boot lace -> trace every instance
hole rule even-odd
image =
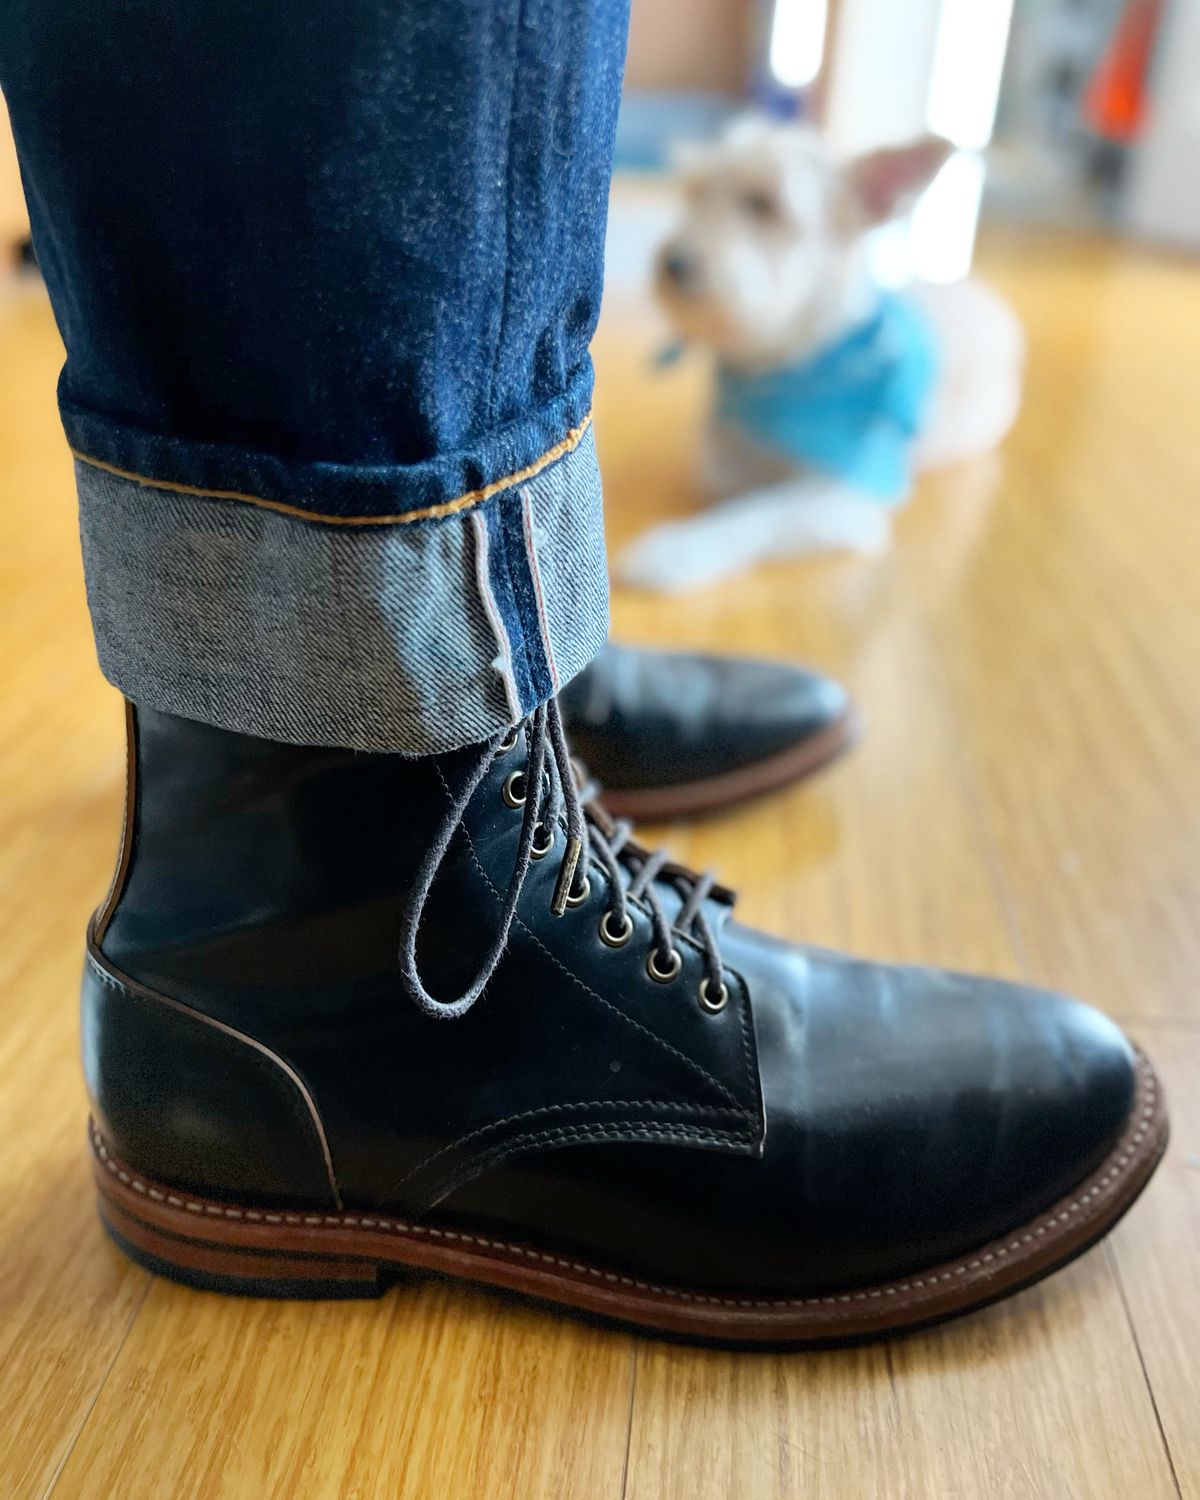
[[[623,947],[635,930],[629,904],[640,903],[649,914],[654,939],[645,964],[651,978],[666,985],[682,970],[682,957],[673,941],[672,930],[692,937],[703,951],[705,971],[699,993],[702,1006],[715,1014],[727,1003],[720,951],[704,905],[715,884],[711,873],[696,874],[670,862],[664,850],[649,851],[634,842],[629,821],[613,819],[598,801],[596,783],[576,776],[556,700],[550,699],[513,730],[484,744],[448,811],[418,873],[416,888],[402,918],[400,963],[410,997],[423,1013],[441,1019],[458,1019],[471,1009],[493,976],[504,953],[531,861],[546,857],[554,847],[558,829],[565,827],[565,845],[550,905],[555,918],[584,903],[590,892],[588,871],[593,860],[607,875],[611,902],[599,922],[600,937],[609,947]],[[429,993],[421,977],[417,959],[417,941],[432,887],[470,802],[497,756],[512,750],[523,732],[528,740],[525,767],[510,774],[502,787],[505,804],[523,813],[514,868],[501,903],[500,920],[476,976],[466,990],[454,1000],[439,1000]],[[672,885],[683,901],[672,923],[668,920],[657,886]]]

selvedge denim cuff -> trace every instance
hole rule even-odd
[[[133,432],[63,407],[64,424],[75,454],[86,584],[101,670],[135,702],[233,730],[287,742],[417,754],[439,753],[490,737],[533,710],[590,660],[607,635],[608,603],[600,486],[589,416],[572,410],[584,389],[462,454],[390,470],[288,463],[265,456],[238,465],[229,452]]]

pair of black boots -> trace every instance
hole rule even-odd
[[[1010,1293],[1063,1264],[1106,1232],[1145,1185],[1165,1145],[1166,1120],[1151,1068],[1108,1020],[1076,1002],[1035,989],[923,969],[876,965],[781,942],[736,923],[731,892],[637,844],[572,767],[558,704],[551,703],[500,741],[426,760],[281,745],[130,707],[130,800],[117,879],[89,935],[82,1024],[101,1215],[116,1241],[145,1266],[205,1288],[257,1294],[369,1295],[411,1270],[447,1273],[676,1335],[745,1344],[842,1342],[936,1321]],[[852,723],[843,694],[821,678],[780,668],[615,653],[564,694],[573,745],[615,782],[625,807],[663,816],[712,807],[804,773],[846,743]]]

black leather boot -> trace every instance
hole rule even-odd
[[[734,657],[609,646],[560,695],[561,712],[573,748],[603,785],[606,805],[620,815],[650,821],[708,813],[784,787],[823,767],[852,743],[858,728],[846,691],[830,678],[791,664]]]
[[[1152,1070],[1109,1021],[1079,1003],[1023,986],[867,963],[770,939],[734,922],[731,893],[640,848],[575,786],[553,703],[505,742],[422,760],[272,744],[150,711],[132,712],[131,798],[117,879],[91,930],[83,994],[83,1035],[101,1213],[113,1238],[144,1266],[201,1287],[258,1294],[374,1294],[405,1270],[443,1272],[664,1332],[734,1343],[845,1341],[937,1321],[1008,1294],[1062,1265],[1105,1233],[1144,1187],[1165,1144],[1166,1120]]]

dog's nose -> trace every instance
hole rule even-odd
[[[684,288],[696,281],[698,273],[698,263],[696,257],[685,249],[677,245],[672,245],[664,249],[660,257],[660,267],[663,277],[678,287]]]

